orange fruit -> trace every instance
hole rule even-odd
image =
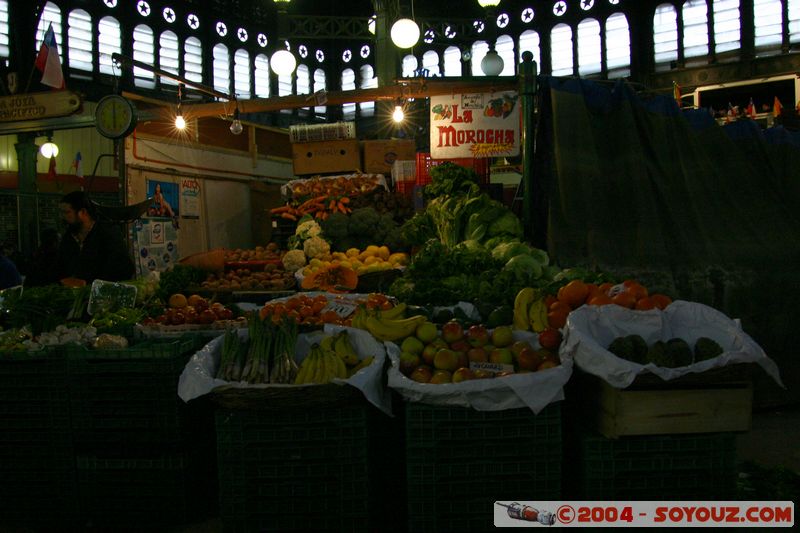
[[[609,290],[615,285],[609,282],[606,282],[599,285],[598,288],[603,294],[608,294]]]
[[[632,309],[635,307],[636,301],[635,297],[630,292],[624,291],[616,295],[611,298],[612,303],[624,307]]]
[[[612,298],[603,293],[599,293],[594,296],[590,296],[586,303],[589,305],[608,305],[613,303]]]
[[[568,304],[559,300],[557,300],[549,306],[548,309],[551,312],[560,312],[569,313],[572,309]]]
[[[663,310],[670,304],[672,303],[672,299],[664,294],[657,293],[650,296],[651,301],[652,301],[656,308]]]
[[[560,300],[570,305],[573,309],[581,305],[585,302],[589,292],[589,286],[581,280],[574,280],[563,286],[559,291],[559,300]]]
[[[546,295],[544,301],[546,306],[549,310],[550,307],[553,303],[558,301],[557,297],[553,295]]]
[[[643,298],[648,296],[648,292],[646,288],[638,282],[634,280],[624,280],[623,285],[627,291],[632,293],[636,300]]]
[[[547,316],[548,316],[548,323],[551,328],[559,329],[565,326],[568,313],[560,309],[555,311],[550,311]]]
[[[646,297],[640,298],[637,300],[635,305],[635,309],[640,310],[647,310],[656,308],[654,301],[649,297],[645,296]]]

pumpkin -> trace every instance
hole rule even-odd
[[[328,292],[341,292],[355,289],[358,282],[358,276],[354,270],[340,265],[332,265],[318,269],[318,271],[305,276],[301,284],[301,288],[305,290],[317,289]]]

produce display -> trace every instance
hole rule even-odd
[[[226,263],[233,263],[253,261],[279,261],[281,258],[281,252],[276,243],[269,243],[265,246],[257,246],[253,249],[243,249],[239,248],[231,250],[225,250],[224,259]]]
[[[288,203],[283,206],[271,209],[271,214],[290,220],[297,221],[307,214],[317,219],[324,219],[334,213],[348,214],[352,209],[348,205],[353,197],[371,192],[380,186],[378,175],[357,175],[355,176],[342,176],[331,178],[325,178],[315,177],[303,180],[296,180],[288,184]]]
[[[297,338],[297,328],[294,320],[283,320],[278,323],[259,319],[254,313],[248,321],[249,340],[244,343],[234,329],[226,330],[223,342],[222,354],[216,378],[231,381],[241,381],[254,384],[264,383],[283,384],[293,383],[297,374],[298,368],[294,360],[295,345]]]
[[[278,323],[287,318],[305,326],[320,326],[324,324],[351,325],[355,311],[362,307],[367,310],[391,310],[394,306],[390,300],[383,294],[374,293],[361,298],[351,298],[328,296],[321,294],[313,296],[302,294],[284,299],[268,302],[259,310],[259,315],[262,320],[269,318],[273,322]]]
[[[233,269],[223,273],[208,273],[199,285],[201,289],[212,291],[286,291],[294,288],[296,283],[293,272],[287,271],[282,264],[269,263],[265,265],[262,270],[254,270],[250,268],[241,268]]]
[[[345,379],[351,377],[360,370],[370,365],[374,359],[374,356],[368,356],[361,360],[350,342],[347,330],[343,330],[333,335],[325,335],[318,344],[313,345],[311,351],[302,362],[294,382],[296,384],[323,384],[331,382],[334,378]]]
[[[332,266],[340,266],[352,269],[359,275],[404,267],[408,262],[408,255],[401,252],[392,253],[387,246],[368,245],[363,251],[353,247],[344,252],[334,252],[330,254],[330,259],[324,258],[317,258],[311,259],[302,271],[303,276],[311,275],[322,269]]]
[[[699,337],[692,348],[686,340],[679,338],[673,338],[666,341],[657,341],[649,346],[643,338],[639,335],[632,334],[614,339],[608,347],[610,352],[621,358],[641,364],[651,363],[657,366],[671,368],[686,366],[702,361],[714,358],[723,353],[723,348],[714,340],[707,337]]]
[[[162,325],[171,326],[194,325],[204,325],[208,326],[219,322],[232,320],[235,316],[232,310],[219,302],[211,302],[199,295],[194,294],[187,297],[181,293],[177,293],[170,296],[168,300],[168,307],[159,315],[155,317],[148,317],[142,320],[142,325]]]

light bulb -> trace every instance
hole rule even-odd
[[[373,15],[368,21],[368,30],[370,34],[375,35],[376,29],[376,15]]]
[[[403,109],[401,105],[396,105],[392,115],[393,120],[398,123],[403,121],[404,119],[404,113]]]
[[[501,0],[478,0],[479,5],[484,8],[491,7],[495,7],[499,5],[500,1]]]
[[[278,50],[271,56],[270,66],[275,73],[279,75],[288,75],[295,71],[296,64],[296,60],[292,53],[287,50]]]
[[[177,116],[176,114],[175,123],[175,125],[176,129],[180,130],[184,130],[186,127],[186,122],[179,109]]]
[[[494,49],[490,49],[481,61],[481,70],[488,76],[498,76],[503,71],[504,65],[504,61]]]
[[[46,158],[56,157],[59,152],[59,147],[48,138],[48,141],[41,146],[40,151],[41,155]]]
[[[243,130],[243,126],[240,120],[238,118],[233,120],[231,124],[229,129],[232,134],[237,135],[241,134]]]
[[[411,48],[418,42],[420,35],[420,30],[417,24],[412,19],[404,18],[396,21],[393,25],[390,32],[392,42],[399,48]]]

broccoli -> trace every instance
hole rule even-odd
[[[628,337],[616,337],[608,347],[608,351],[619,357],[630,361],[634,361],[634,347],[631,341]]]
[[[631,343],[632,349],[632,361],[642,364],[645,364],[648,350],[648,347],[645,341],[640,335],[632,334],[625,337]]]
[[[385,242],[386,236],[393,232],[398,227],[391,214],[389,213],[380,214],[377,224],[373,230],[374,242]],[[390,251],[395,249],[390,247]]]
[[[403,233],[400,226],[395,226],[395,228],[386,235],[383,242],[392,252],[398,252],[408,250],[408,244],[404,237]]]
[[[723,348],[715,341],[707,337],[702,337],[697,339],[694,349],[694,354],[695,362],[711,359],[723,353]]]
[[[323,220],[320,224],[323,234],[328,240],[335,241],[345,238],[348,234],[348,216],[339,212],[334,212],[329,215],[327,219]]]
[[[687,366],[692,364],[693,357],[691,348],[685,340],[678,338],[673,338],[666,342],[666,352],[668,359],[671,359],[673,364],[670,366],[677,367]]]
[[[375,233],[375,229],[380,219],[378,212],[373,207],[364,207],[356,209],[351,213],[348,228],[348,234],[358,236],[370,236]]]

